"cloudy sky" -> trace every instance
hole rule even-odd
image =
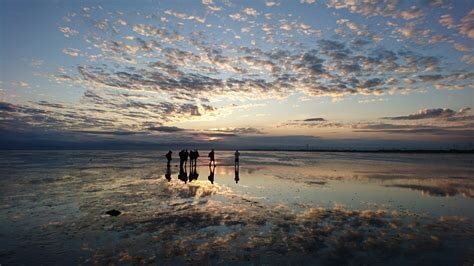
[[[7,0],[0,2],[0,142],[2,147],[73,145],[77,147],[89,147],[91,143],[142,145],[152,144],[175,147],[185,143],[199,147],[292,148],[471,148],[474,131],[474,1],[424,0],[417,1],[387,0],[287,0],[245,1],[241,0],[97,1],[77,1]]]

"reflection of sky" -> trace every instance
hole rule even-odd
[[[175,1],[147,1],[134,5],[121,1],[104,1],[96,4],[77,2],[5,1],[0,10],[1,23],[0,106],[2,129],[9,129],[11,139],[18,133],[26,134],[25,139],[14,139],[24,144],[29,138],[55,140],[60,135],[72,142],[103,137],[125,141],[143,139],[177,144],[187,139],[206,144],[209,140],[230,141],[235,144],[260,144],[258,137],[282,137],[279,144],[316,145],[318,140],[307,137],[322,137],[328,139],[360,139],[374,141],[378,148],[388,146],[380,140],[399,140],[417,148],[410,140],[431,140],[430,148],[439,148],[436,141],[443,140],[442,149],[456,144],[466,148],[472,135],[472,109],[473,21],[473,1],[394,1],[389,4],[374,1],[346,2],[337,0],[319,1],[192,1]],[[304,121],[311,118],[323,119],[316,121]]]
[[[350,208],[363,209],[367,208],[374,209],[380,208],[417,213],[423,213],[434,216],[462,214],[474,219],[474,213],[471,206],[474,188],[472,181],[473,172],[470,168],[470,159],[461,156],[443,155],[365,154],[349,154],[339,153],[329,154],[271,152],[244,152],[241,159],[242,163],[239,173],[240,182],[235,185],[235,175],[232,163],[232,152],[219,152],[218,165],[215,171],[215,184],[225,185],[238,194],[272,203],[297,204],[316,204],[328,207],[341,204]],[[203,158],[197,170],[200,180],[206,180],[210,169],[203,164],[207,163]],[[171,177],[177,179],[177,169]]]

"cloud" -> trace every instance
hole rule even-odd
[[[440,118],[444,118],[451,117],[457,114],[457,112],[447,108],[437,108],[435,109],[425,109],[421,110],[417,113],[404,116],[388,117],[384,117],[381,119],[396,120],[414,120],[425,119]]]
[[[453,17],[449,14],[445,14],[440,17],[439,22],[440,24],[449,29],[456,27],[455,21],[454,21]]]
[[[471,9],[461,20],[459,26],[459,33],[468,37],[469,38],[474,39],[474,9]]]
[[[40,101],[36,104],[38,105],[52,108],[63,108],[66,107],[62,104],[56,103],[52,103],[45,101]]]
[[[155,131],[170,133],[179,132],[185,131],[185,129],[176,127],[174,126],[156,126],[152,127],[149,127],[148,130]]]
[[[229,16],[232,20],[237,21],[244,21],[247,19],[239,13],[233,13],[235,14],[230,14]]]
[[[419,125],[397,124],[374,123],[372,124],[358,124],[353,126],[354,132],[361,133],[377,133],[396,134],[401,135],[412,136],[415,134],[421,134],[429,136],[433,136],[442,137],[448,139],[471,139],[474,135],[474,129],[472,125],[460,126],[441,126]]]
[[[127,26],[128,24],[125,20],[121,19],[117,19],[116,22],[116,24],[123,26]]]
[[[474,46],[470,45],[463,44],[459,43],[455,43],[454,46],[455,49],[459,51],[466,52],[472,51],[474,50]]]
[[[68,27],[59,27],[59,29],[64,35],[66,37],[74,36],[78,34],[79,32],[76,30],[72,29]]]
[[[456,116],[464,115],[472,109],[468,107],[464,108],[463,108],[457,112],[448,108],[423,109],[414,114],[410,114],[405,116],[384,117],[381,119],[396,120],[416,120],[423,119],[444,118],[448,118]]]
[[[418,77],[421,81],[426,82],[436,81],[444,78],[445,77],[439,74],[434,74],[436,75],[419,75]]]
[[[186,20],[192,20],[199,23],[205,23],[206,19],[198,16],[192,15],[188,15],[184,13],[178,12],[171,10],[165,10],[165,12],[164,13],[170,16],[173,16],[179,19]]]
[[[316,117],[318,118],[308,118],[300,121],[309,122],[322,122],[327,121],[323,118],[322,118]]]
[[[252,8],[245,8],[241,11],[245,14],[249,16],[253,16],[254,17],[258,15],[259,14],[256,9]]]
[[[11,82],[12,84],[12,85],[23,88],[31,88],[30,84],[24,81],[15,81]]]
[[[143,132],[129,131],[95,131],[81,130],[79,131],[74,131],[72,132],[80,133],[96,135],[109,135],[122,136],[135,135],[140,134],[144,134]]]
[[[31,59],[30,65],[33,67],[37,68],[43,65],[44,61],[45,60],[39,59]]]
[[[9,112],[15,112],[17,109],[15,105],[7,102],[0,102],[0,111]]]
[[[280,5],[280,3],[276,1],[270,0],[266,0],[265,3],[266,6],[269,7],[276,6]]]
[[[80,51],[79,49],[71,48],[64,48],[62,51],[63,53],[72,57],[76,57],[79,56]]]
[[[419,8],[413,7],[409,10],[407,10],[400,12],[400,17],[407,20],[415,19],[423,16],[424,15],[422,11]]]
[[[222,128],[210,129],[211,132],[215,131],[216,132],[227,133],[231,133],[237,135],[256,135],[263,134],[265,133],[256,128],[250,127],[243,127],[239,128]]]
[[[463,62],[467,64],[474,65],[474,55],[464,55],[461,60]]]
[[[32,125],[39,125],[43,120],[45,126],[75,130],[84,127],[106,132],[125,130],[160,134],[159,130],[152,131],[150,127],[163,127],[188,121],[216,120],[221,114],[239,109],[222,107],[222,103],[239,105],[248,100],[257,102],[269,99],[283,100],[293,95],[313,100],[317,97],[328,97],[335,101],[351,96],[362,95],[369,99],[424,91],[428,88],[449,89],[465,89],[472,85],[473,76],[468,69],[461,71],[446,58],[427,49],[410,50],[410,45],[397,45],[399,34],[406,28],[405,35],[416,40],[424,30],[424,19],[436,23],[443,10],[435,17],[425,16],[428,6],[407,7],[395,1],[349,1],[329,0],[328,4],[338,16],[336,21],[343,32],[334,36],[326,28],[318,29],[319,25],[294,14],[278,13],[279,9],[262,7],[276,12],[266,13],[253,7],[243,7],[227,2],[204,0],[200,10],[194,10],[189,14],[168,9],[157,13],[149,12],[131,13],[126,16],[103,9],[90,7],[78,13],[87,17],[68,15],[68,26],[59,27],[63,34],[74,34],[70,25],[80,25],[82,38],[77,38],[78,46],[88,49],[63,48],[67,56],[81,57],[80,65],[47,76],[51,81],[84,89],[84,94],[73,105],[53,101],[28,103],[18,109],[22,115],[15,118]],[[376,25],[364,26],[367,21],[344,18],[337,9],[368,16],[384,16],[392,22],[383,29]],[[348,124],[329,121],[291,121],[286,126],[300,127],[348,127]],[[215,133],[240,135],[258,134],[266,129],[241,127],[224,129]],[[467,50],[467,42],[446,37],[456,49]],[[227,9],[223,13],[212,12],[215,6],[220,4]],[[267,1],[265,6],[272,7],[279,5],[279,1]],[[237,28],[224,26],[234,20],[239,21]],[[470,55],[464,55],[462,60],[468,64],[472,61]],[[460,123],[468,118],[457,118],[453,123]],[[463,24],[469,24],[469,19],[462,18]],[[447,26],[448,17],[441,17]],[[190,134],[187,129],[179,134]],[[238,33],[241,39],[232,39]],[[461,22],[453,28],[460,29]],[[368,29],[382,30],[376,33]],[[303,1],[312,4],[318,1]]]
[[[383,0],[379,1],[375,0],[361,1],[355,1],[335,0],[331,0],[326,4],[330,7],[337,9],[345,8],[346,9],[353,13],[358,13],[368,17],[373,16],[396,16],[399,12],[397,8],[398,1],[388,0]]]
[[[320,117],[312,117],[314,118],[310,118],[299,120],[292,120],[288,122],[276,125],[277,128],[285,127],[304,128],[341,128],[346,126],[345,124],[337,122],[332,122]]]

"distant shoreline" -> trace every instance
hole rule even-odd
[[[283,152],[319,152],[324,153],[328,152],[343,153],[396,153],[419,154],[474,154],[474,150],[460,150],[456,149],[444,150],[413,149],[380,149],[368,150],[346,149],[238,149],[241,151]],[[145,151],[143,150],[152,151],[164,151],[169,149],[138,148],[107,149],[102,149],[98,148],[96,149],[92,148],[86,149],[57,148],[55,149],[0,149],[0,152],[5,151],[82,151]],[[218,151],[234,151],[234,149],[215,149]],[[204,149],[203,148],[199,149],[205,151],[211,149]]]
[[[353,153],[453,153],[470,154],[474,154],[474,150],[458,150],[454,149],[450,150],[420,150],[412,149],[408,150],[396,149],[391,149],[363,150],[341,149],[309,149],[311,150],[303,149],[294,150],[292,149],[248,149],[244,151],[274,151],[297,152],[330,152]]]

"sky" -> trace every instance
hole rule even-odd
[[[109,147],[163,147],[278,148],[381,149],[385,148],[422,149],[473,148],[474,130],[474,1],[425,0],[415,1],[389,0],[292,0],[256,0],[83,1],[5,0],[0,2],[0,148]]]

